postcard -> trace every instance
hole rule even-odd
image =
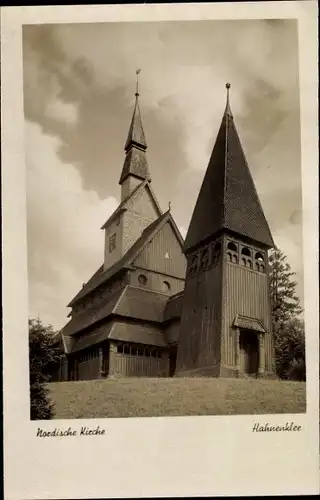
[[[8,500],[26,499],[292,495],[319,493],[319,461],[318,196],[317,5],[315,1],[13,7],[2,10],[2,166],[5,495]]]

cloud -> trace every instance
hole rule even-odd
[[[55,327],[60,326],[65,322],[67,312],[66,305],[79,290],[83,281],[87,280],[103,261],[103,233],[99,229],[99,224],[104,222],[116,207],[117,203],[116,198],[110,197],[102,201],[94,191],[87,191],[83,189],[81,178],[77,170],[73,165],[62,164],[57,157],[57,151],[59,147],[59,140],[44,134],[38,125],[26,122],[27,157],[27,207],[29,292],[30,316],[38,316],[45,322],[52,323]]]
[[[301,245],[301,218],[292,216],[295,210],[301,211],[301,188],[297,27],[295,20],[275,21],[245,21],[226,21],[72,24],[25,26],[23,32],[24,102],[26,119],[35,126],[28,125],[27,148],[30,189],[47,192],[47,178],[60,196],[58,211],[53,195],[49,193],[50,207],[55,207],[57,217],[48,206],[41,214],[31,207],[29,217],[32,251],[52,263],[37,267],[33,258],[32,288],[34,295],[33,304],[41,303],[42,293],[39,286],[60,296],[60,290],[70,288],[64,305],[92,272],[88,262],[102,256],[104,242],[93,239],[94,248],[86,248],[92,235],[100,227],[102,200],[115,200],[124,157],[123,149],[132,113],[135,87],[135,70],[140,67],[140,105],[148,147],[147,153],[154,189],[162,207],[166,207],[171,200],[177,224],[182,229],[188,226],[224,109],[226,96],[225,83],[231,81],[231,103],[236,124],[271,230],[282,243],[294,270],[300,273],[302,262],[297,246]],[[74,263],[62,272],[54,268],[50,245],[55,244],[59,241],[60,260]],[[52,305],[61,311],[62,300],[51,297]],[[77,235],[77,242],[71,251],[70,238],[75,230]],[[78,226],[82,219],[85,223],[82,234]],[[42,175],[43,170],[50,169],[50,175]],[[63,189],[65,175],[68,187]],[[74,285],[66,285],[67,277]],[[73,222],[69,227],[65,219]],[[47,153],[50,164],[46,164]]]

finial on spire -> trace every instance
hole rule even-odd
[[[169,212],[171,209],[171,202],[170,200],[168,204],[169,208]]]
[[[231,85],[230,83],[226,83],[227,94],[227,98],[226,109],[225,113],[232,117],[232,114],[230,106],[229,97],[229,92]]]
[[[135,96],[138,97],[139,95],[139,78],[138,76],[141,71],[141,69],[137,69],[136,72],[136,91]]]

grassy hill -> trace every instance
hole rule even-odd
[[[158,379],[144,378],[124,378],[116,380],[101,380],[55,383],[49,384],[50,394],[56,410],[55,418],[61,419],[76,418],[137,417],[200,415],[221,415],[283,413],[302,413],[306,411],[306,384],[302,382],[273,381],[248,379],[182,378],[162,378]]]

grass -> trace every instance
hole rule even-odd
[[[302,413],[306,411],[306,386],[304,382],[295,382],[246,379],[200,378],[124,378],[116,379],[53,383],[49,384],[51,398],[55,405],[55,418],[62,419],[119,417],[189,416],[194,415],[222,415],[292,413]]]

